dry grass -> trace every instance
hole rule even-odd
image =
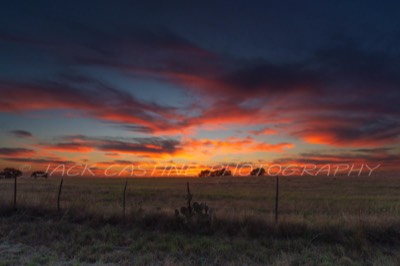
[[[178,265],[235,264],[311,265],[398,265],[400,261],[400,215],[400,178],[392,177],[338,177],[334,179],[327,177],[281,177],[280,208],[280,221],[277,226],[273,221],[275,179],[270,177],[240,178],[219,178],[191,179],[129,179],[127,198],[127,218],[122,220],[122,195],[125,179],[65,179],[61,199],[62,213],[56,213],[56,202],[59,179],[44,180],[20,179],[18,189],[18,212],[11,210],[13,184],[11,180],[0,180],[0,198],[2,206],[0,216],[0,260],[5,264],[74,264],[78,263],[153,264]],[[211,228],[205,236],[194,230],[182,229],[176,222],[173,215],[174,209],[185,205],[186,181],[190,182],[194,201],[205,201],[213,210],[216,215]],[[32,253],[33,246],[41,247]]]

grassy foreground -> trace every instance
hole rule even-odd
[[[149,265],[245,265],[400,265],[400,193],[400,179],[393,177],[340,177],[336,178],[318,177],[281,177],[280,208],[279,224],[273,222],[274,194],[274,179],[270,177],[248,178],[183,179],[129,179],[127,198],[127,217],[122,218],[122,193],[125,180],[117,179],[65,179],[61,200],[62,212],[56,212],[56,202],[59,179],[42,180],[20,179],[18,189],[18,211],[11,209],[12,191],[12,181],[0,179],[0,265],[84,265],[88,264]],[[194,201],[205,201],[213,210],[214,218],[208,231],[200,231],[177,224],[173,213],[174,209],[185,205],[186,181],[190,182]]]

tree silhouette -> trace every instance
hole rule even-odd
[[[231,170],[230,170],[226,168],[221,168],[223,169],[213,171],[206,169],[208,170],[203,170],[199,173],[199,177],[204,177],[213,176],[211,177],[220,176],[230,176],[232,175]]]
[[[22,175],[22,173],[21,171],[14,168],[5,168],[1,173],[0,171],[0,176],[2,176],[7,179],[16,178]]]
[[[48,178],[48,174],[46,172],[42,171],[34,171],[33,173],[32,171],[31,177],[36,179],[37,178],[39,177]]]
[[[266,172],[264,168],[255,168],[257,169],[253,169],[250,174],[252,176],[263,176],[265,173]]]
[[[199,173],[199,177],[205,177],[210,176],[211,172],[211,171],[207,169],[208,170],[203,170]]]
[[[16,211],[17,205],[17,178],[22,175],[22,173],[21,171],[14,168],[5,168],[0,174],[6,178],[13,178],[14,180],[14,198],[13,196],[14,202],[14,208]]]

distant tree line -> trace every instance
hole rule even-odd
[[[211,171],[210,169],[203,170],[199,173],[199,177],[208,177],[227,176],[232,176],[231,170],[230,170],[226,168],[221,168],[223,169]],[[264,176],[266,171],[265,170],[264,168],[255,168],[250,172],[250,176]]]
[[[0,172],[0,179],[11,179],[22,176],[23,173],[20,170],[12,168],[4,168],[4,170]],[[32,171],[31,177],[36,179],[37,178],[48,178],[48,174],[46,172],[42,171],[34,171],[33,173]]]
[[[231,170],[230,170],[226,168],[221,168],[223,169],[217,170],[212,171],[207,169],[208,170],[203,170],[199,173],[199,177],[207,177],[212,176],[210,177],[223,176],[230,176],[232,175]]]

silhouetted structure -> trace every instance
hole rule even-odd
[[[255,168],[257,169],[253,169],[250,174],[252,176],[263,176],[265,173],[266,172],[264,168]]]
[[[48,174],[46,172],[40,171],[34,171],[36,172],[32,172],[31,177],[37,179],[35,178],[40,178],[40,177],[44,178],[48,178]]]
[[[231,170],[230,170],[226,168],[221,168],[223,169],[213,171],[206,169],[208,170],[203,170],[199,173],[199,177],[205,177],[212,176],[210,177],[221,176],[230,176],[232,175]]]

